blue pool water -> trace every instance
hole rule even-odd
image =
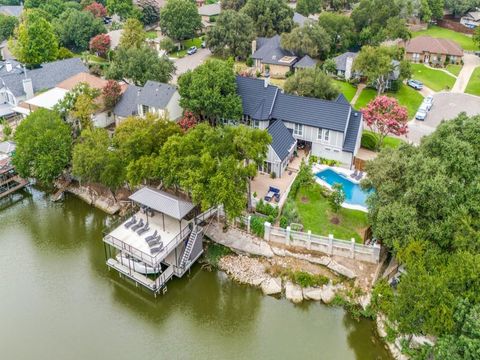
[[[332,186],[335,183],[340,183],[342,186],[345,193],[345,203],[353,205],[360,205],[366,207],[366,200],[369,194],[373,190],[367,191],[362,190],[359,184],[354,183],[342,174],[340,174],[331,169],[326,169],[317,173],[316,176]]]

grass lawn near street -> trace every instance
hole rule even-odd
[[[393,97],[397,99],[400,105],[405,106],[408,110],[409,119],[412,119],[423,101],[423,97],[421,93],[410,87],[404,84],[402,84],[397,92],[387,92],[387,96]]]
[[[341,208],[338,213],[334,213],[329,204],[327,198],[322,195],[322,190],[320,185],[316,183],[299,189],[295,202],[299,216],[304,227],[304,231],[310,230],[315,234],[326,236],[333,234],[336,239],[349,240],[354,237],[357,243],[363,243],[362,237],[364,230],[368,227],[367,214],[361,211]],[[338,219],[338,224],[333,223]]]
[[[478,48],[473,41],[472,38],[464,34],[448,29],[443,28],[436,26],[431,26],[426,30],[411,33],[413,37],[415,37],[423,35],[428,36],[448,39],[452,40],[456,42],[465,50],[478,50]]]
[[[181,42],[182,46],[182,50],[178,51],[173,51],[168,55],[175,58],[182,58],[187,55],[187,52],[190,47],[195,46],[199,49],[201,48],[202,40],[203,42],[202,37],[196,37],[198,38],[188,39]]]
[[[447,64],[446,70],[453,74],[453,75],[458,76],[463,66],[461,65],[449,64],[448,66]]]
[[[358,98],[355,104],[353,104],[356,109],[359,110],[366,107],[368,103],[376,97],[377,93],[376,89],[370,88],[365,88],[361,93]]]
[[[383,145],[382,143],[381,149],[385,148],[389,148],[394,149],[398,148],[400,145],[405,143],[405,141],[401,139],[394,137],[390,136],[386,136],[383,140]],[[372,131],[368,130],[363,130],[362,138],[367,135],[371,134],[376,135],[376,133]]]
[[[467,85],[465,92],[466,93],[475,95],[480,96],[480,67],[477,67],[473,72]]]
[[[412,78],[420,81],[426,85],[426,86],[435,91],[440,91],[446,89],[451,89],[456,81],[456,78],[440,70],[429,68],[422,64],[411,64],[412,74]]]
[[[335,80],[337,79],[332,79],[332,80],[336,85],[339,89],[341,93],[345,96],[348,101],[351,102],[357,90],[357,88],[351,84],[345,81]]]

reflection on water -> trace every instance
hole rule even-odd
[[[0,202],[0,259],[1,263],[0,306],[2,358],[9,359],[171,359],[286,359],[389,359],[382,345],[375,339],[372,322],[367,321],[355,322],[342,309],[325,307],[317,303],[307,303],[296,306],[284,300],[263,296],[259,290],[232,282],[223,273],[203,271],[197,263],[188,277],[169,282],[167,294],[156,299],[150,294],[119,278],[116,272],[107,270],[101,238],[102,229],[109,216],[68,195],[64,203],[51,203],[43,193],[32,190],[32,194],[22,193]]]

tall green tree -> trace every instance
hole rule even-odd
[[[332,52],[341,52],[346,51],[349,47],[353,45],[356,37],[354,24],[351,18],[338,13],[327,12],[323,12],[319,15],[318,24],[329,34],[332,47]]]
[[[289,32],[293,27],[293,11],[284,0],[247,0],[246,5],[240,10],[252,18],[256,30],[257,36],[266,37],[270,37],[285,32]]]
[[[253,22],[250,17],[242,13],[238,13],[232,10],[226,10],[221,13],[216,21],[215,26],[211,27],[207,33],[206,40],[207,47],[216,55],[226,58],[232,56],[238,58],[245,58],[251,53],[251,43],[255,36]]]
[[[299,13],[305,16],[308,16],[312,14],[316,14],[320,12],[322,8],[323,2],[323,0],[298,0],[297,3],[295,10]]]
[[[119,80],[126,79],[132,80],[137,85],[143,86],[147,80],[152,80],[160,82],[168,83],[171,79],[175,69],[174,63],[166,57],[159,57],[156,51],[145,45],[139,48],[129,48],[131,49],[119,48],[116,52],[112,62],[106,73],[106,78],[113,79]]]
[[[382,94],[385,91],[389,74],[393,71],[393,67],[392,62],[393,58],[391,49],[386,47],[380,47],[364,46],[357,57],[354,59],[353,70],[359,72],[368,79],[369,82],[375,85],[378,95]]]
[[[301,57],[305,55],[308,55],[312,57],[325,59],[330,50],[331,38],[325,29],[318,24],[309,24],[309,25],[295,28],[289,33],[282,34],[281,39],[281,44],[282,48],[289,50]]]
[[[196,6],[195,3],[189,0],[169,0],[163,8],[161,9],[159,25],[163,33],[176,40],[181,40],[194,37],[197,31],[201,29],[201,19]]]
[[[135,13],[135,9],[133,5],[133,1],[131,0],[106,0],[106,7],[109,13],[111,14],[115,14],[119,15],[122,19],[126,19],[132,16],[138,15],[140,15]]]
[[[14,137],[17,147],[13,158],[13,162],[19,174],[24,177],[33,177],[43,184],[50,185],[54,179],[60,175],[65,168],[70,163],[72,142],[69,126],[64,123],[56,113],[45,109],[38,109],[25,118],[20,124],[17,129]]]
[[[233,10],[238,11],[245,5],[246,1],[247,0],[221,0],[221,9],[224,10]]]
[[[52,61],[57,58],[58,50],[58,41],[51,24],[46,20],[35,10],[31,10],[26,12],[23,20],[20,24],[15,32],[15,40],[11,42],[11,49],[16,58],[21,62],[30,66],[38,65],[44,62]]]
[[[0,41],[6,40],[7,39],[11,37],[14,33],[15,28],[18,24],[18,20],[16,17],[12,16],[8,16],[1,14],[0,15]]]
[[[119,46],[127,49],[132,48],[139,48],[145,44],[146,37],[146,33],[143,28],[143,24],[138,20],[133,18],[130,18],[125,21],[124,25],[119,44]]]
[[[331,78],[319,69],[303,69],[299,71],[296,71],[294,75],[286,79],[284,88],[286,92],[302,96],[313,97],[321,99],[332,100],[336,99],[340,93],[339,90],[333,82]]]
[[[232,61],[209,60],[192,71],[188,71],[179,77],[178,81],[179,87],[179,92],[181,97],[180,104],[183,108],[191,111],[197,115],[211,120],[228,119],[239,119],[242,114],[242,105],[241,100],[236,91],[236,81]]]
[[[480,6],[480,2],[477,0],[445,0],[445,7],[446,9],[451,11],[455,16],[461,16],[473,9],[477,6]]]

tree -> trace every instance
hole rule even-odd
[[[359,72],[368,79],[369,82],[375,85],[378,95],[382,94],[385,91],[389,74],[393,71],[393,67],[392,62],[393,58],[392,49],[385,47],[380,47],[364,46],[357,57],[355,59],[353,65],[353,70]]]
[[[316,57],[325,58],[330,50],[330,37],[324,28],[317,24],[307,24],[306,26],[294,28],[291,32],[282,34],[281,39],[281,44],[282,48],[289,50],[301,57],[305,55],[308,55],[312,57]]]
[[[42,10],[43,13],[47,15],[47,20],[51,21],[53,19],[57,17],[66,10],[65,3],[63,0],[25,0],[24,7],[28,9],[37,9]]]
[[[26,12],[24,19],[18,27],[15,33],[16,41],[12,41],[10,48],[17,59],[21,62],[30,66],[38,65],[44,62],[52,61],[57,58],[58,50],[58,41],[54,33],[52,25],[42,17],[34,10]]]
[[[92,116],[99,108],[98,104],[95,102],[95,98],[93,98],[87,94],[84,93],[79,95],[75,101],[74,105],[70,112],[70,115],[74,120],[80,130],[92,128]]]
[[[94,2],[84,8],[85,11],[91,12],[94,17],[98,18],[102,18],[106,16],[107,14],[107,10],[103,5],[96,2]]]
[[[125,19],[133,15],[134,15],[134,8],[132,0],[107,0],[106,3],[106,7],[109,13],[111,14],[115,14],[119,15],[122,19]]]
[[[480,5],[478,1],[476,0],[445,0],[445,8],[453,13],[453,15],[458,17],[463,15],[470,10],[475,8],[475,7]]]
[[[1,14],[0,15],[0,41],[3,41],[11,37],[14,33],[15,28],[18,24],[18,20],[16,17],[12,16],[8,16]]]
[[[246,1],[247,0],[221,0],[221,9],[224,10],[233,10],[238,11],[245,5]]]
[[[159,45],[161,49],[167,51],[165,52],[169,53],[175,50],[175,44],[172,39],[168,37],[164,37],[160,42]]]
[[[112,62],[106,73],[106,77],[110,79],[120,80],[125,79],[131,79],[136,85],[143,86],[147,80],[152,80],[160,82],[168,83],[171,79],[175,69],[174,63],[166,57],[159,57],[156,51],[146,46],[139,48],[131,48],[129,49],[119,48],[116,52]]]
[[[475,30],[475,31],[472,37],[473,41],[477,44],[478,47],[480,47],[480,27],[477,27]]]
[[[51,111],[44,109],[38,109],[25,118],[18,127],[15,133],[16,149],[13,159],[13,163],[21,177],[31,177],[35,178],[42,183],[48,185],[57,177],[58,177],[70,162],[72,141],[69,127],[62,121],[58,115]]]
[[[334,59],[330,58],[330,59],[325,60],[322,66],[323,71],[324,71],[328,74],[336,74],[337,72],[337,68],[336,63]]]
[[[256,30],[257,36],[266,37],[270,37],[285,32],[289,32],[293,27],[293,11],[284,1],[272,0],[247,0],[247,4],[240,10],[252,18]]]
[[[397,99],[385,96],[379,96],[370,102],[365,109],[362,110],[363,114],[363,119],[370,128],[380,135],[377,146],[380,148],[383,143],[383,140],[387,135],[392,134],[397,136],[404,135],[408,132],[408,110],[403,106],[399,105]]]
[[[119,46],[127,49],[132,48],[139,48],[145,44],[146,32],[144,31],[142,23],[136,19],[130,18],[126,20],[120,39]]]
[[[101,57],[105,57],[107,53],[110,48],[110,36],[106,34],[100,34],[95,36],[90,40],[89,45],[90,51],[95,53],[96,55]]]
[[[299,0],[297,1],[296,12],[297,12],[305,16],[307,16],[311,14],[316,14],[320,12],[321,10],[323,1],[321,0]]]
[[[201,19],[196,6],[195,3],[189,0],[169,0],[160,12],[160,19],[159,24],[162,31],[164,33],[168,36],[176,40],[181,40],[194,37],[197,31],[201,29]]]
[[[313,97],[321,99],[332,100],[336,99],[340,93],[338,89],[330,77],[318,69],[303,69],[299,71],[296,71],[294,75],[286,79],[284,88],[287,93],[295,94],[301,96]]]
[[[118,82],[113,80],[109,80],[103,88],[102,91],[103,102],[106,109],[111,109],[117,104],[120,99],[121,95],[121,87],[118,83]]]
[[[345,200],[345,193],[341,184],[337,183],[333,183],[332,190],[328,198],[329,203],[333,211],[336,213],[340,210],[341,206]]]
[[[142,14],[141,18],[143,23],[147,25],[153,24],[159,21],[160,15],[159,7],[158,6],[158,2],[155,0],[139,0],[136,2],[137,6],[141,9]]]
[[[319,15],[318,21],[318,25],[322,27],[328,33],[330,37],[330,41],[332,45],[332,51],[337,52],[341,52],[346,50],[354,43],[355,37],[355,27],[353,22],[351,18],[344,15],[330,12],[324,12]]]
[[[180,76],[179,81],[180,105],[185,109],[189,110],[203,119],[207,118],[214,121],[218,119],[239,119],[242,114],[242,105],[241,100],[236,91],[236,83],[234,70],[232,61],[208,60],[192,71],[190,70]]]
[[[179,123],[178,124],[182,129],[183,131],[187,131],[191,128],[195,127],[199,122],[199,119],[190,111],[185,111],[181,120],[177,122]]]
[[[216,21],[216,25],[210,28],[207,33],[206,40],[207,47],[216,55],[226,58],[232,56],[236,58],[245,58],[251,53],[251,42],[255,37],[253,23],[249,16],[242,13],[238,13],[232,10],[226,10],[221,13]]]
[[[75,51],[84,51],[88,49],[90,39],[95,36],[102,33],[106,33],[106,30],[102,20],[94,17],[90,12],[80,11],[73,9],[69,9],[60,15],[58,19],[54,21],[55,30],[62,45]]]

